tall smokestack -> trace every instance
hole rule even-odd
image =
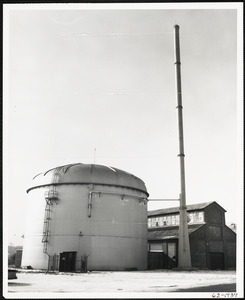
[[[178,156],[180,159],[180,184],[181,188],[180,201],[180,211],[179,234],[178,257],[178,269],[186,269],[191,268],[191,261],[189,240],[187,220],[186,194],[185,189],[185,171],[184,156],[185,158],[184,149],[183,124],[183,119],[182,110],[183,108],[182,103],[181,80],[181,70],[180,53],[179,30],[179,25],[175,25],[174,28],[175,57],[175,64],[174,62],[175,67],[176,79],[176,89],[177,93],[176,94],[177,101],[178,119],[179,141],[179,152]]]

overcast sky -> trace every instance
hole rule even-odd
[[[237,163],[241,163],[238,159],[237,113],[239,94],[237,90],[237,9],[204,9],[196,4],[196,9],[182,9],[180,5],[171,9],[167,6],[150,6],[146,9],[142,5],[131,9],[125,5],[126,9],[88,9],[83,5],[73,7],[69,5],[55,6],[42,5],[36,6],[19,4],[5,11],[4,104],[4,157],[5,203],[7,211],[9,242],[21,243],[21,236],[24,232],[27,190],[36,174],[57,166],[73,163],[95,163],[110,166],[130,172],[144,181],[151,198],[178,198],[180,191],[176,99],[174,59],[173,26],[177,23],[180,27],[180,35],[185,156],[186,172],[186,198],[187,204],[215,201],[227,210],[226,222],[237,222],[237,209],[242,208],[238,192]],[[151,202],[147,205],[149,210],[179,205],[175,202]]]

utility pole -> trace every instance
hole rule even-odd
[[[180,53],[179,30],[179,25],[174,25],[174,33],[175,55],[175,61],[176,85],[177,110],[178,114],[178,119],[179,141],[179,152],[178,156],[180,160],[180,184],[181,188],[180,201],[180,210],[179,233],[178,258],[178,269],[186,269],[191,268],[191,263],[190,248],[188,231],[187,218],[186,196],[185,185],[185,171],[184,156],[185,158],[184,149],[183,124],[183,119],[182,110],[183,108],[182,103],[181,80],[181,70]]]

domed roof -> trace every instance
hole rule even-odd
[[[26,191],[28,192],[33,189],[42,186],[54,184],[56,185],[65,184],[97,184],[131,188],[137,190],[142,191],[148,195],[146,187],[143,181],[139,178],[127,172],[112,167],[94,164],[86,164],[78,163],[76,164],[71,164],[57,167],[49,170],[43,173],[36,175],[33,179],[33,185]]]

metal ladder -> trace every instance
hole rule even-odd
[[[43,236],[42,240],[43,246],[43,253],[47,253],[47,247],[49,235],[50,228],[51,212],[51,205],[52,205],[51,201],[46,201],[45,214],[43,230]]]
[[[49,239],[50,231],[50,226],[52,210],[52,206],[55,204],[53,203],[57,204],[58,198],[58,193],[56,190],[52,189],[50,190],[45,192],[45,198],[46,202],[45,211],[44,223],[43,230],[43,236],[42,240],[43,246],[43,252],[46,253],[47,253],[47,248]]]
[[[45,199],[46,203],[45,210],[44,222],[43,229],[43,235],[42,239],[43,247],[43,253],[48,253],[48,245],[50,233],[51,217],[52,211],[52,207],[55,202],[56,205],[59,198],[58,197],[58,193],[55,185],[52,185],[52,188],[49,190],[45,192]],[[59,171],[63,168],[61,167],[57,168],[56,168],[53,175],[53,183],[57,183],[58,179],[58,177]]]
[[[58,196],[58,192],[56,190],[56,186],[52,185],[51,189],[45,192],[44,196],[46,201],[45,212],[43,228],[43,236],[42,240],[43,246],[43,253],[49,254],[48,253],[48,245],[50,233],[50,225],[51,221],[52,207],[55,202],[56,205],[58,200],[59,200]],[[54,170],[52,182],[55,183],[53,184],[58,183],[59,172],[61,171],[63,167],[59,167]]]

